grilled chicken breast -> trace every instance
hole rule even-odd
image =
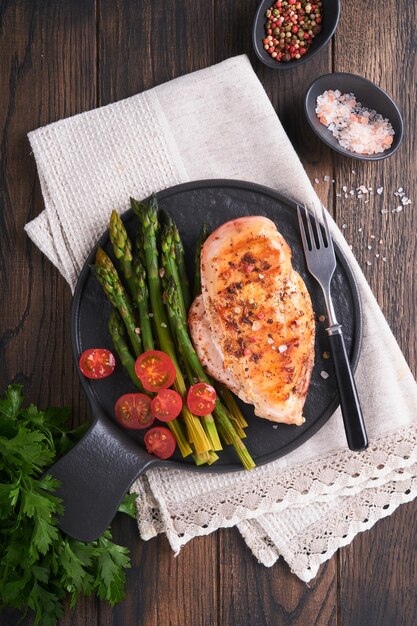
[[[315,325],[310,297],[303,280],[291,266],[291,250],[273,222],[264,217],[254,216],[235,219],[219,227],[206,241],[202,249],[201,262],[202,295],[195,299],[190,311],[189,324],[196,351],[209,374],[226,385],[244,401],[254,405],[256,415],[278,422],[301,425],[304,421],[302,411],[309,386],[314,359]]]

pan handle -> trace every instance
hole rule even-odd
[[[98,418],[83,438],[64,456],[47,471],[61,482],[56,494],[63,499],[64,512],[58,521],[59,527],[70,536],[81,541],[91,541],[96,539],[106,530],[116,513],[119,505],[132,482],[150,466],[163,464],[140,448],[133,440],[108,420]]]

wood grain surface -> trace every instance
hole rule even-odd
[[[71,294],[63,278],[24,235],[23,225],[42,211],[43,205],[35,165],[26,136],[28,131],[67,116],[112,102],[240,53],[247,53],[311,179],[318,178],[317,190],[343,230],[412,369],[417,371],[416,310],[416,245],[417,215],[413,203],[400,213],[380,214],[381,208],[396,208],[395,190],[402,186],[413,201],[417,201],[416,120],[416,3],[401,0],[342,2],[341,20],[333,42],[313,60],[293,72],[275,72],[259,63],[251,49],[251,24],[257,4],[256,0],[172,0],[13,0],[0,1],[1,214],[0,219],[0,390],[9,382],[24,383],[28,399],[41,405],[72,404],[75,422],[90,416],[72,364],[69,335]],[[412,626],[417,623],[417,506],[412,502],[361,535],[324,565],[310,586],[301,583],[281,560],[269,570],[255,562],[237,531],[231,528],[189,543],[175,559],[164,536],[145,543],[140,540],[133,520],[116,519],[113,525],[116,540],[130,547],[134,566],[128,574],[127,601],[113,609],[92,599],[81,601],[73,613],[68,609],[61,625],[136,626],[315,626]],[[393,157],[378,163],[364,163],[340,157],[323,145],[307,127],[302,110],[302,96],[313,78],[333,70],[356,72],[378,83],[394,97],[404,115],[406,133],[403,145]],[[383,196],[373,195],[367,203],[336,195],[344,184],[350,189],[362,185],[385,188]],[[0,624],[16,624],[16,612],[4,612]],[[322,181],[328,174],[336,183]],[[279,155],[272,166],[279,167]]]

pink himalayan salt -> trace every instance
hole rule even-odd
[[[358,102],[353,94],[343,94],[338,90],[327,90],[317,98],[316,113],[321,123],[329,129],[342,147],[352,152],[369,155],[381,153],[391,146],[393,139],[394,131],[388,119],[384,118],[374,110],[364,107]]]

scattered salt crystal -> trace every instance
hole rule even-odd
[[[264,276],[263,274],[260,274],[258,275],[261,280],[265,277]]]
[[[358,199],[361,199],[363,196],[360,192],[357,196]]]
[[[399,194],[400,193],[403,192],[403,188],[401,187],[399,188],[398,189]]]
[[[330,182],[335,183],[335,179],[331,179],[333,180]]]
[[[358,230],[358,232],[362,232],[363,230],[361,226]]]
[[[271,349],[273,350],[276,350],[276,347],[274,346],[273,345]]]
[[[343,192],[347,192],[347,188],[348,190],[347,186],[343,186],[342,188]]]
[[[350,195],[354,195],[355,191],[354,190],[350,190],[349,193]]]
[[[372,250],[372,246],[370,245],[367,246],[368,250]]]
[[[273,429],[277,429],[278,428],[278,424],[273,424],[272,427]]]
[[[345,224],[342,224],[342,229],[346,229],[347,228],[347,224],[343,223]]]
[[[362,192],[363,194],[367,194],[368,192],[368,190],[366,186],[364,185],[359,186],[356,190]]]
[[[325,371],[321,371],[320,374],[323,379],[325,379],[329,378],[329,374]]]
[[[399,205],[396,209],[396,211],[397,213],[402,211],[403,210],[403,206],[401,205]]]
[[[161,325],[162,328],[167,328],[167,324],[164,322],[162,322]]]
[[[282,353],[286,351],[287,349],[287,345],[280,345],[278,348],[279,352]]]
[[[383,239],[380,239],[378,243],[381,244],[383,244]]]
[[[347,198],[348,198],[348,194],[346,192],[344,197]]]
[[[267,342],[270,346],[271,345],[274,343],[274,339],[270,337],[268,337]]]
[[[367,200],[366,201],[365,199],[364,204],[366,203],[369,203],[369,199]]]
[[[377,187],[377,191],[376,189],[378,195],[381,195],[383,192],[383,187],[379,187],[378,189]]]
[[[252,330],[254,331],[258,331],[261,327],[262,326],[260,322],[258,321],[254,321],[252,325]]]
[[[323,177],[323,179],[325,182],[329,182],[330,180],[330,176],[326,175]]]
[[[381,214],[385,214],[389,212],[388,211],[387,209],[381,209],[380,212]]]
[[[316,184],[320,184],[318,183],[320,182],[318,178],[315,178],[314,181]]]
[[[248,301],[249,304],[253,304],[254,303],[254,299],[252,298],[251,297]]]
[[[375,253],[375,258],[379,258],[380,256],[381,255],[377,253],[376,255]]]
[[[352,174],[356,174],[356,171],[354,170],[352,170]]]
[[[337,198],[338,197],[341,197],[341,194],[340,193],[336,193]]]
[[[408,204],[409,204],[409,199],[405,196],[404,195],[401,199],[401,201],[404,206]]]
[[[365,263],[369,266],[370,266],[373,264],[369,261],[368,261]]]
[[[150,312],[149,314],[148,312],[148,315],[151,319],[154,315],[154,314]]]
[[[375,239],[375,235],[371,234],[370,237],[371,239]]]
[[[387,260],[386,257],[383,257],[382,260],[384,262],[388,261]]]

